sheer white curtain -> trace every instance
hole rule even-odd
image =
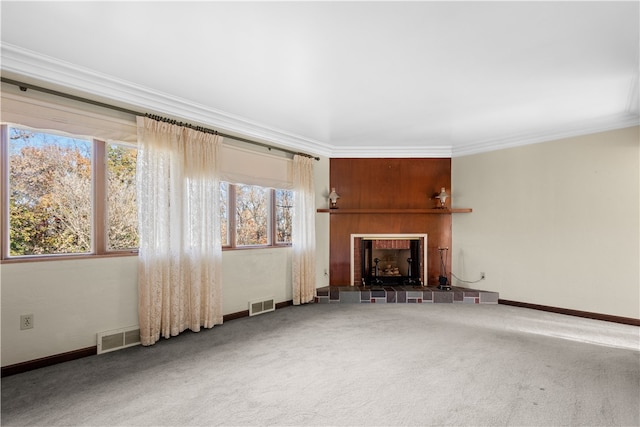
[[[295,199],[292,232],[292,242],[293,254],[292,261],[293,305],[299,305],[313,301],[315,296],[315,260],[316,250],[315,227],[315,197],[313,167],[313,159],[305,156],[295,155],[293,159],[293,178]]]
[[[140,334],[143,345],[152,345],[162,337],[168,338],[188,329],[197,332],[201,327],[209,328],[222,323],[221,252],[219,209],[219,181],[217,177],[217,153],[222,137],[138,116],[137,196],[139,219],[139,266],[138,273]]]

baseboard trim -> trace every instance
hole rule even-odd
[[[245,310],[237,312],[228,314],[227,314],[223,316],[223,322],[227,322],[233,320],[249,316],[249,310]]]
[[[0,377],[4,377],[22,373],[36,369],[74,360],[85,357],[92,356],[97,354],[97,346],[93,346],[85,348],[45,357],[19,363],[1,368]],[[223,316],[223,322],[249,316],[249,311],[246,310],[229,314]],[[288,306],[293,305],[293,300],[276,303],[276,309],[280,309]]]
[[[497,303],[501,304],[538,310],[573,316],[611,322],[631,325],[636,326],[640,326],[640,319],[617,316],[590,312],[569,309],[522,302],[502,299],[499,299]]]
[[[276,304],[275,308],[277,309],[281,309],[286,307],[288,306],[292,306],[293,304],[293,300],[287,300],[289,301],[284,301]]]
[[[36,369],[74,360],[98,354],[97,353],[97,346],[94,346],[85,348],[54,355],[19,363],[1,368],[1,377],[4,377],[21,373]]]

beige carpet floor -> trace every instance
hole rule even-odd
[[[224,425],[418,426],[439,425],[474,426],[640,426],[640,328],[499,305],[444,304],[440,305],[314,304],[300,307],[289,307],[256,317],[239,319],[200,333],[186,333],[148,348],[135,347],[2,378],[2,426],[207,426]]]

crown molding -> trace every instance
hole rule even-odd
[[[184,99],[129,82],[86,68],[81,67],[7,43],[0,43],[1,53],[1,69],[4,76],[23,80],[27,83],[38,84],[43,82],[54,90],[64,90],[75,95],[81,95],[97,101],[160,115],[178,118],[245,138],[249,138],[289,149],[302,151],[313,155],[330,156],[333,147],[325,143],[297,135],[218,110],[194,103]]]
[[[297,135],[180,98],[47,56],[11,44],[0,42],[1,56],[0,66],[3,76],[43,86],[126,108],[170,117],[217,129],[223,132],[289,149],[332,158],[441,158],[458,157],[618,129],[639,125],[640,120],[637,109],[637,79],[631,82],[627,111],[618,115],[605,118],[575,123],[541,132],[523,133],[500,138],[437,146],[338,146]]]
[[[550,129],[545,132],[541,132],[508,136],[500,139],[494,139],[474,142],[469,144],[454,146],[452,152],[452,157],[457,157],[517,147],[569,138],[626,128],[640,125],[640,117],[636,114],[622,113],[622,114],[589,121],[584,121],[560,128]]]
[[[373,146],[356,146],[334,147],[330,157],[333,158],[448,158],[452,157],[452,146],[404,146],[390,145],[385,147]]]

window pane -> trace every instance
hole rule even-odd
[[[220,218],[221,236],[221,240],[222,246],[229,246],[228,220],[229,188],[229,184],[225,182],[220,182]]]
[[[107,162],[107,183],[106,187],[108,232],[107,233],[107,250],[121,250],[138,248],[137,210],[136,199],[136,168],[137,148],[129,146],[109,143],[106,148]]]
[[[75,253],[91,252],[92,174],[92,142],[57,135],[42,133],[25,129],[9,127],[9,205],[10,256]]]
[[[287,190],[275,189],[276,201],[276,243],[282,244],[283,243],[291,243],[292,222],[293,208],[293,190]]]
[[[269,244],[268,235],[269,190],[262,187],[246,185],[236,185],[236,219],[237,223],[236,232],[236,246],[259,245],[265,245]]]

